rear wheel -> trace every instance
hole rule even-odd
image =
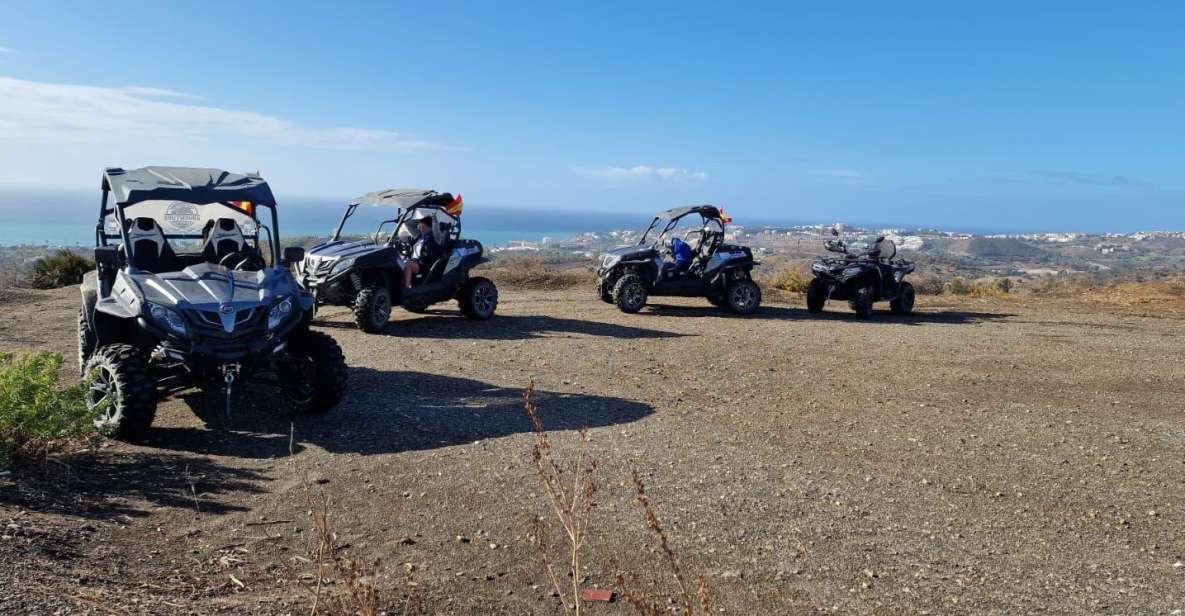
[[[822,280],[815,278],[809,284],[806,293],[806,300],[808,312],[813,313],[819,313],[823,311],[827,297],[827,285]]]
[[[726,295],[727,304],[729,309],[736,314],[747,315],[756,311],[760,305],[761,299],[761,291],[759,286],[751,280],[745,279],[733,282],[728,288]]]
[[[97,431],[106,436],[121,439],[133,439],[143,436],[151,425],[154,417],[157,403],[154,379],[145,360],[136,347],[124,344],[111,344],[96,349],[87,361],[84,373],[87,392],[86,405],[94,415],[93,424]]]
[[[279,370],[284,395],[292,411],[299,414],[322,414],[334,408],[344,396],[348,380],[348,370],[342,350],[333,338],[322,332],[306,330],[293,336],[288,342],[288,356],[283,361]]]
[[[640,278],[632,273],[621,276],[614,286],[612,293],[613,301],[622,312],[629,314],[638,312],[647,302],[648,294]]]
[[[907,315],[911,313],[913,309],[916,297],[916,293],[912,285],[907,282],[902,282],[898,297],[890,302],[890,306],[893,314],[902,315]]]
[[[852,309],[859,318],[866,319],[871,317],[873,310],[873,287],[866,285],[856,290],[855,296],[849,303]]]
[[[96,336],[94,331],[87,322],[85,312],[85,308],[80,308],[78,315],[78,355],[79,371],[80,375],[85,374],[85,367],[88,360],[94,351],[96,344]]]
[[[494,315],[498,301],[498,292],[496,286],[491,280],[483,277],[476,277],[469,280],[463,288],[459,302],[462,313],[469,318],[480,320],[488,320]]]
[[[361,330],[370,333],[377,333],[382,331],[386,326],[389,320],[391,312],[391,302],[390,291],[383,285],[372,285],[361,290],[356,296],[353,309],[356,323]]]

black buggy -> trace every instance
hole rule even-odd
[[[311,248],[296,270],[301,285],[315,294],[317,305],[351,306],[356,323],[364,332],[381,332],[388,322],[393,304],[413,312],[423,312],[432,304],[456,299],[465,317],[482,320],[492,318],[496,309],[499,293],[493,282],[483,277],[470,277],[470,270],[486,261],[480,241],[461,239],[460,202],[449,193],[415,189],[393,189],[366,194],[350,203],[329,241]],[[413,278],[411,288],[403,289],[402,272],[418,236],[417,222],[426,217],[432,220],[434,240],[438,243],[440,257],[424,265],[424,270]],[[395,207],[395,218],[381,221],[373,234],[360,240],[348,241],[342,239],[342,231],[348,219],[363,205]]]
[[[726,220],[718,208],[710,205],[674,208],[660,213],[652,222],[637,244],[611,250],[604,255],[597,273],[596,293],[604,302],[614,304],[624,313],[635,313],[645,305],[649,296],[705,297],[714,305],[745,315],[753,313],[760,306],[761,290],[751,277],[752,268],[757,264],[749,247],[723,244]],[[690,246],[692,257],[686,267],[677,267],[671,262],[672,242],[676,239]]]
[[[905,276],[914,271],[914,266],[903,259],[896,259],[896,245],[881,235],[871,243],[861,242],[848,243],[839,238],[838,230],[832,229],[833,238],[825,242],[825,250],[842,255],[837,257],[820,257],[812,266],[813,279],[807,288],[806,299],[809,313],[818,313],[822,311],[827,300],[846,300],[859,318],[868,318],[872,315],[874,302],[889,301],[892,313],[902,315],[911,313],[915,302],[915,291],[912,285],[904,280]]]
[[[275,200],[267,183],[257,175],[238,175],[215,169],[150,167],[131,170],[110,167],[104,172],[95,250],[96,270],[85,274],[78,323],[79,360],[88,389],[88,404],[96,414],[95,427],[105,435],[127,438],[143,435],[153,420],[158,398],[193,387],[225,387],[228,413],[233,383],[249,380],[278,388],[291,411],[316,414],[334,408],[346,391],[347,369],[341,349],[329,335],[309,330],[314,298],[298,286],[287,265],[304,257],[301,247],[289,247],[280,253]],[[271,213],[267,223],[256,215],[261,206]]]

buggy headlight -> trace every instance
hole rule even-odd
[[[344,271],[352,267],[357,257],[349,257],[340,259],[334,264],[330,270],[331,275]]]
[[[827,266],[821,263],[813,263],[812,266],[812,271],[817,272],[825,272],[829,271]]]
[[[602,262],[602,268],[605,269],[611,268],[618,261],[620,257],[617,255],[608,254],[603,257]]]
[[[293,306],[291,300],[286,298],[272,307],[268,315],[267,327],[269,331],[274,329],[287,320],[292,311]]]
[[[153,321],[167,330],[182,336],[188,336],[189,332],[187,324],[180,314],[176,311],[154,303],[148,303],[148,309],[150,317]]]

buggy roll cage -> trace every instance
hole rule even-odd
[[[654,230],[664,221],[666,222],[662,229],[654,238],[653,242],[674,228],[682,218],[692,214],[699,214],[704,221],[716,221],[720,226],[722,234],[725,228],[724,220],[718,208],[710,205],[695,206],[675,208],[659,213],[653,220],[640,239],[637,245],[646,245],[647,239]]]
[[[105,169],[101,186],[102,194],[96,231],[96,247],[107,247],[109,239],[120,239],[130,263],[135,249],[129,238],[126,208],[148,201],[170,201],[201,205],[219,204],[251,219],[266,231],[274,268],[281,263],[278,241],[278,219],[275,200],[268,185],[258,174],[239,175],[216,169],[167,167],[147,167],[130,170],[114,167]],[[263,224],[256,214],[256,206],[266,206],[270,212],[272,227]],[[117,222],[118,234],[108,234],[105,229],[105,218],[113,213]],[[174,234],[165,235],[177,239],[204,239],[203,234]],[[111,194],[115,193],[114,208],[108,205]],[[254,236],[258,248],[259,234],[258,229]],[[235,206],[245,203],[247,207]]]
[[[381,221],[372,236],[377,244],[382,228],[389,223],[394,223],[394,230],[385,243],[389,247],[397,240],[399,226],[404,223],[413,211],[427,209],[438,211],[448,219],[448,234],[452,240],[460,239],[461,219],[447,213],[446,207],[453,199],[451,193],[439,193],[433,189],[420,191],[403,189],[392,189],[392,190],[369,193],[353,200],[347,206],[346,211],[333,233],[330,241],[338,241],[347,221],[355,212],[360,205],[395,205],[395,218]]]

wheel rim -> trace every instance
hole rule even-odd
[[[287,366],[286,373],[288,378],[284,379],[284,392],[290,401],[298,405],[306,404],[312,400],[315,394],[314,387],[312,383],[316,372],[312,358],[304,357],[294,357]]]
[[[494,290],[487,285],[480,285],[474,290],[473,301],[474,306],[479,314],[490,314],[494,309],[496,299],[494,294]]]
[[[92,370],[90,374],[91,383],[88,392],[87,402],[88,408],[93,412],[98,411],[99,415],[95,418],[96,423],[104,423],[111,420],[116,414],[118,407],[117,401],[118,393],[113,375],[108,368],[100,366]]]
[[[380,293],[374,298],[372,311],[374,318],[377,324],[382,324],[389,320],[391,309],[390,297],[384,293]]]
[[[754,301],[755,295],[752,288],[747,285],[737,285],[733,290],[733,302],[736,307],[741,310],[745,310],[749,309]]]
[[[634,284],[627,287],[626,290],[625,297],[627,306],[631,307],[639,307],[644,302],[640,285]]]

